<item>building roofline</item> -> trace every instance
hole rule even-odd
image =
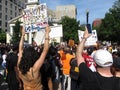
[[[16,20],[22,17],[24,15],[20,15],[8,21],[8,24],[10,24],[14,22]]]

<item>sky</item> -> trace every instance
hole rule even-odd
[[[93,21],[98,18],[103,18],[105,17],[105,13],[109,12],[109,9],[113,7],[112,6],[115,4],[113,3],[117,0],[40,0],[40,3],[46,3],[48,7],[49,8],[53,10],[56,10],[56,6],[67,5],[75,5],[77,9],[77,20],[81,21],[80,22],[80,24],[85,24],[86,22],[86,13],[87,9],[89,11],[89,15],[88,22],[92,24]]]

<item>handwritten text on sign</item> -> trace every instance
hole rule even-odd
[[[28,32],[33,32],[41,30],[40,29],[45,27],[48,23],[47,11],[47,7],[45,3],[43,4],[33,6],[35,7],[30,7],[26,9],[24,9],[23,14],[23,18],[25,26],[25,31]]]

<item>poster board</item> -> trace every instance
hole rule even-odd
[[[34,40],[37,45],[41,45],[44,41],[45,35],[45,30],[43,29],[39,31],[35,34]]]
[[[74,40],[70,39],[68,43],[68,45],[72,47],[73,45],[74,47]]]
[[[23,22],[25,27],[25,31],[26,33],[39,31],[43,28],[45,28],[48,23],[47,11],[47,7],[46,3],[43,3],[39,5],[35,5],[32,7],[27,7],[27,8],[23,10]]]
[[[59,26],[50,26],[51,30],[49,34],[51,40],[52,37],[53,38],[59,37],[63,37],[63,34],[62,25],[57,25]],[[36,32],[34,39],[35,43],[38,45],[40,45],[44,43],[45,33],[45,29],[41,29],[40,31]]]
[[[85,42],[85,46],[96,45],[96,43],[98,40],[97,34],[96,30],[92,30],[92,35],[88,38],[87,39],[86,44]],[[78,33],[79,41],[81,41],[84,33],[84,31],[80,30],[78,30]]]
[[[63,32],[62,25],[57,25],[59,26],[53,26],[49,27],[51,28],[51,31],[49,35],[50,35],[50,38],[61,37],[63,37]]]

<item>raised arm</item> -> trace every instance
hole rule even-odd
[[[24,38],[25,34],[24,27],[22,27],[21,30],[22,34],[19,44],[19,50],[18,57],[17,68],[21,60],[23,50]]]
[[[39,58],[35,63],[33,66],[33,69],[35,73],[37,71],[38,72],[43,63],[49,49],[49,35],[50,31],[51,31],[49,26],[47,26],[45,30],[45,37],[44,44],[44,48]]]
[[[85,62],[83,56],[82,55],[85,43],[87,39],[90,35],[88,32],[87,27],[85,27],[85,29],[83,37],[77,48],[77,49],[76,53],[78,66],[83,62]]]

